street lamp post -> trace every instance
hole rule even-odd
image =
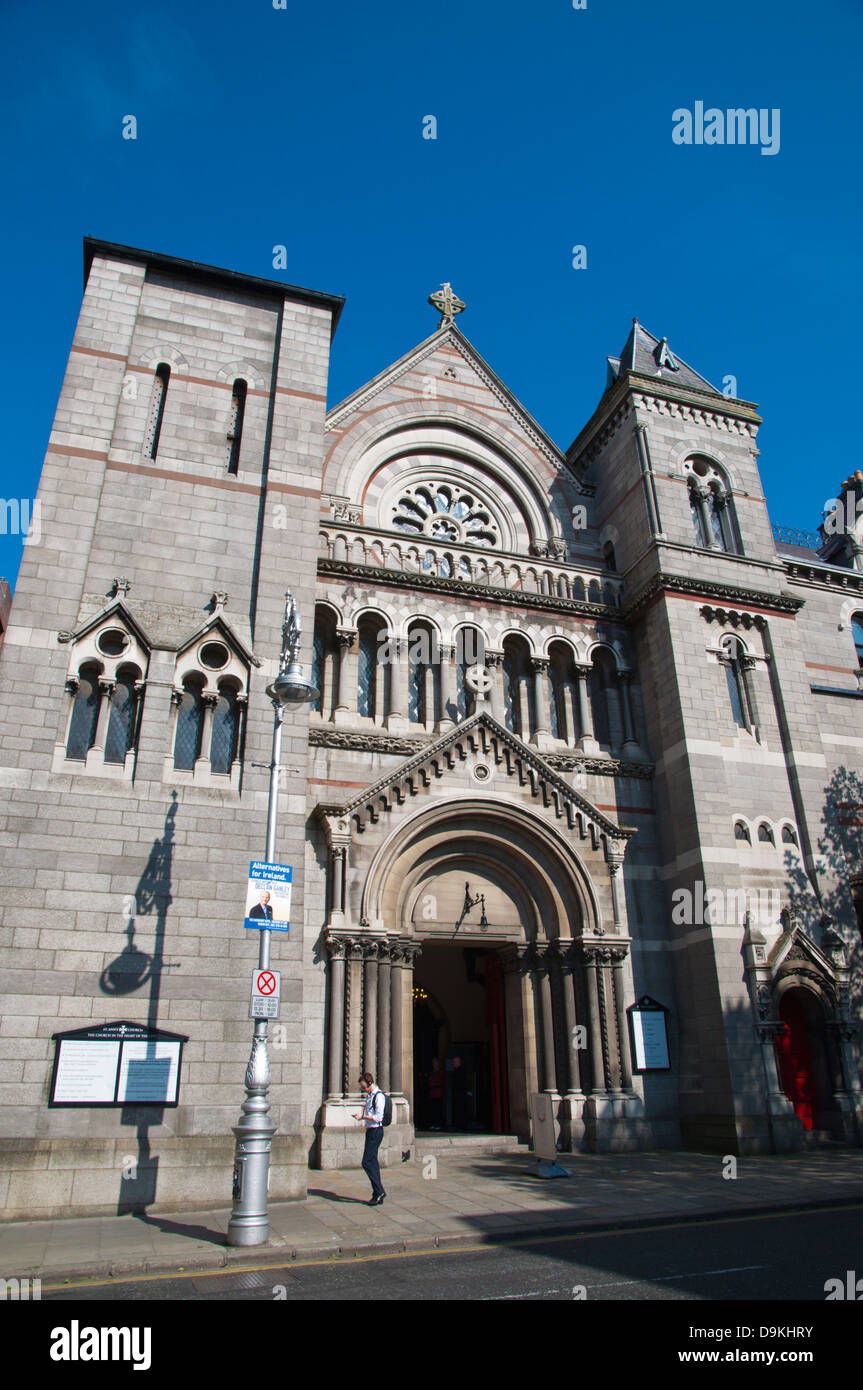
[[[236,1139],[234,1166],[232,1215],[227,1230],[227,1244],[234,1246],[252,1246],[266,1243],[269,1235],[267,1197],[271,1141],[276,1129],[269,1119],[268,1093],[270,1074],[267,1045],[267,1019],[256,1019],[245,1081],[246,1097],[239,1122],[233,1129]],[[282,728],[285,709],[315,700],[319,691],[305,678],[299,661],[300,619],[291,592],[287,590],[279,673],[267,692],[275,712],[270,773],[266,849],[266,863],[275,863],[277,814]],[[270,962],[270,929],[260,929],[258,970],[267,970]]]

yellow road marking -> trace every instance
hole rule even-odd
[[[250,1266],[223,1266],[215,1270],[173,1271],[134,1276],[119,1275],[109,1279],[42,1285],[42,1292],[65,1291],[76,1288],[117,1287],[124,1284],[194,1278],[198,1279],[224,1277],[247,1273],[262,1273],[318,1266],[349,1265],[390,1260],[491,1252],[505,1248],[578,1241],[594,1238],[612,1238],[625,1235],[690,1228],[702,1224],[724,1224],[735,1222],[770,1220],[793,1216],[823,1216],[828,1213],[860,1209],[863,1203],[859,1201],[827,1208],[790,1208],[762,1213],[730,1215],[726,1217],[709,1217],[702,1220],[665,1222],[648,1226],[640,1225],[610,1229],[497,1241],[491,1244],[471,1245],[444,1248],[434,1247],[424,1250],[349,1256],[336,1254],[320,1259],[295,1260],[284,1264],[258,1264]]]

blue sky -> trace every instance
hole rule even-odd
[[[13,388],[1,489],[3,498],[34,496],[80,302],[84,234],[347,296],[331,359],[330,400],[333,404],[432,332],[438,322],[425,297],[447,279],[468,305],[459,326],[556,442],[565,448],[591,414],[605,383],[605,355],[620,352],[634,315],[716,385],[735,375],[739,395],[761,406],[760,463],[773,521],[813,528],[841,480],[860,464],[856,413],[840,382],[856,382],[860,315],[861,204],[858,99],[863,10],[858,0],[645,4],[630,0],[591,0],[579,12],[566,0],[520,5],[511,0],[298,4],[277,11],[270,0],[60,4],[5,1],[3,278],[4,378]],[[780,109],[780,152],[763,156],[758,146],[677,146],[672,141],[672,112],[701,100],[708,106]],[[20,538],[0,535],[0,574],[14,581],[20,558]],[[273,271],[272,246],[287,245],[287,270]],[[122,117],[136,115],[138,139],[122,140]],[[587,269],[572,269],[572,246],[587,247]],[[421,138],[426,115],[437,117],[437,140]]]

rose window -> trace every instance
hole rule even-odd
[[[423,536],[446,543],[492,547],[499,544],[498,530],[487,508],[469,492],[453,485],[432,483],[418,485],[407,489],[400,497],[394,512],[392,524],[395,529],[414,536]]]

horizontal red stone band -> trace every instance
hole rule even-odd
[[[72,457],[77,457],[103,461],[107,460],[107,453],[82,449],[69,446],[53,445],[49,444],[46,450],[46,454],[57,454]]]
[[[116,461],[109,461],[106,466],[108,470],[141,475],[186,483],[192,486],[202,485],[257,495],[262,491],[259,485],[244,484],[228,479],[211,478],[195,474],[186,474],[178,471],[156,468],[143,464],[129,464]]]

